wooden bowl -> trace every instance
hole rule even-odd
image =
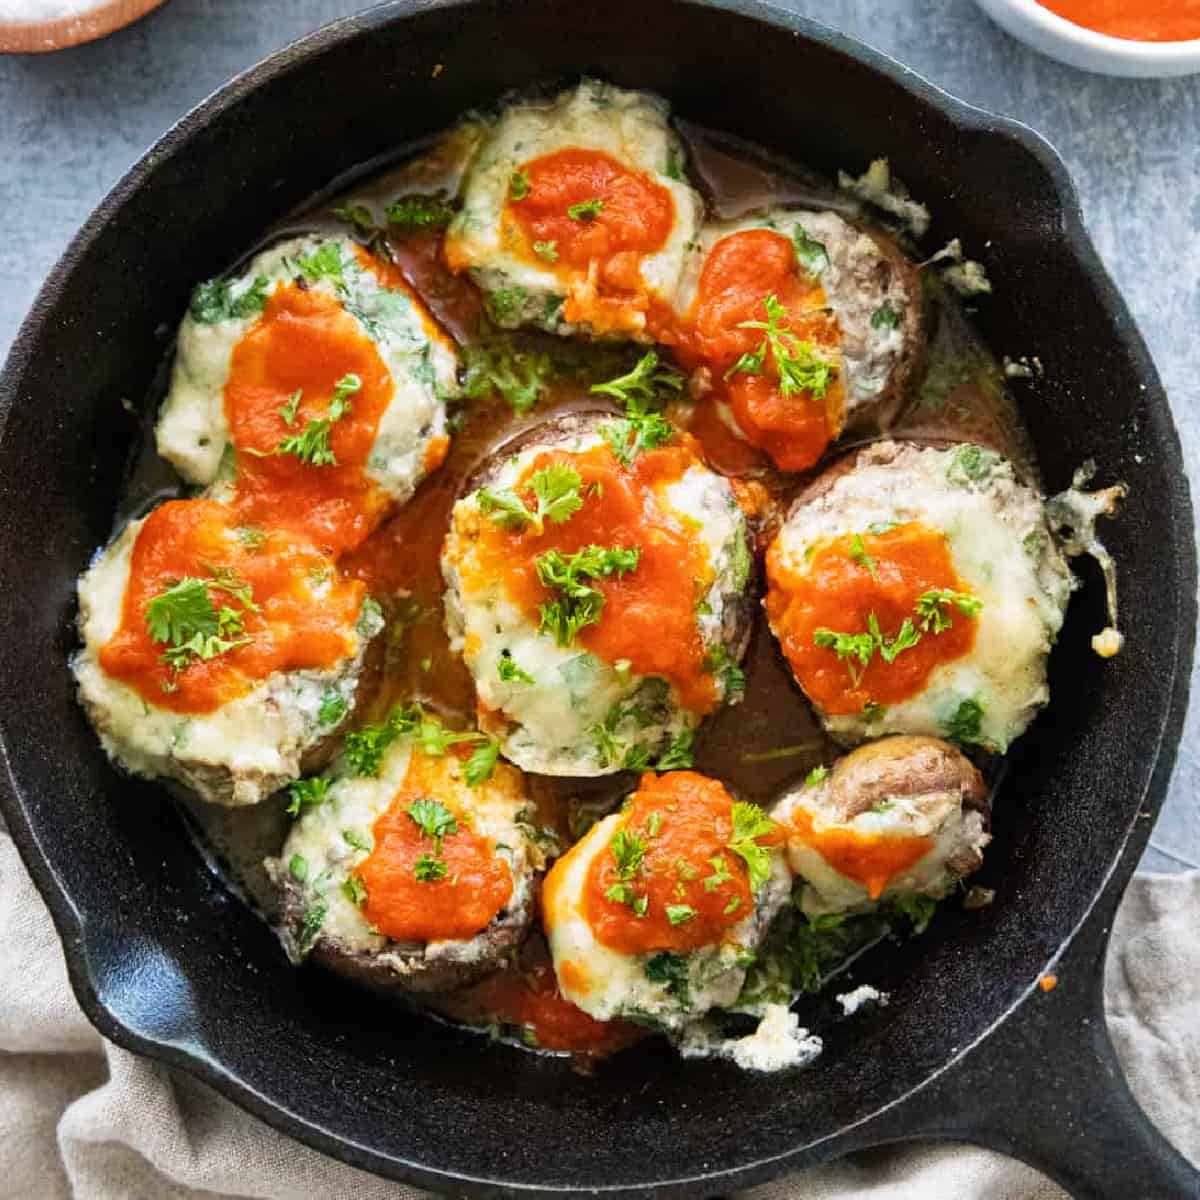
[[[0,53],[48,53],[104,37],[132,23],[163,4],[166,0],[101,0],[86,11],[69,16],[41,22],[0,22]]]

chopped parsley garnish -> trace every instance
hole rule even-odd
[[[1000,459],[999,455],[976,444],[964,444],[956,450],[946,471],[946,477],[949,482],[965,487],[972,483],[981,483],[989,479]]]
[[[520,201],[529,195],[531,186],[528,174],[524,170],[513,170],[510,176],[508,192],[509,199],[513,201]]]
[[[257,611],[250,587],[227,568],[209,567],[211,578],[206,580],[193,577],[179,579],[147,602],[145,612],[147,632],[153,641],[167,646],[160,659],[179,672],[195,661],[208,660],[252,641],[244,632],[243,620],[245,611]],[[226,605],[217,608],[211,595],[214,590],[223,591],[244,605],[240,612]]]
[[[365,237],[371,235],[375,230],[375,220],[371,209],[361,204],[348,204],[335,207],[330,210],[330,214],[338,220],[351,226],[356,234]]]
[[[809,274],[816,276],[820,275],[830,263],[826,246],[821,242],[811,237],[798,223],[793,231],[793,241],[797,259]]]
[[[290,799],[286,812],[293,816],[298,816],[305,809],[318,806],[324,802],[331,785],[330,779],[322,776],[294,780],[288,787]]]
[[[298,954],[302,957],[307,954],[316,940],[327,914],[328,906],[324,900],[319,900],[308,908],[303,917],[296,939],[296,947]]]
[[[315,281],[325,278],[329,278],[340,284],[344,282],[344,265],[341,246],[335,241],[325,241],[314,252],[295,261],[296,268],[304,278]]]
[[[885,663],[891,664],[903,652],[917,645],[925,632],[937,635],[951,627],[953,623],[948,611],[951,605],[970,618],[977,617],[983,603],[973,596],[948,589],[933,589],[919,596],[914,607],[917,623],[907,616],[895,635],[890,637],[883,634],[874,610],[868,614],[868,631],[858,633],[839,632],[823,627],[813,630],[814,645],[834,650],[839,659],[846,662],[853,687],[858,686],[868,665],[877,651]],[[862,547],[863,566],[874,573],[874,562]],[[852,544],[850,558],[856,558],[856,547]]]
[[[610,885],[605,892],[605,898],[631,908],[637,917],[645,916],[648,906],[648,898],[635,890],[634,882],[643,866],[646,849],[645,840],[635,832],[622,828],[612,838],[609,849],[616,866],[618,881]]]
[[[255,550],[261,547],[267,541],[267,534],[261,529],[251,526],[238,526],[235,532],[240,545],[248,549]]]
[[[983,744],[985,739],[981,738],[981,726],[985,710],[977,699],[967,698],[960,702],[955,711],[943,724],[947,738],[962,745]]]
[[[264,309],[267,299],[268,278],[264,276],[257,276],[249,287],[237,295],[233,294],[236,281],[225,279],[213,279],[200,284],[195,290],[190,301],[189,312],[192,318],[199,323],[210,324],[225,320],[242,319],[256,315]]]
[[[318,722],[323,725],[331,725],[340,722],[345,715],[349,706],[347,701],[336,689],[330,689],[323,694],[318,712]]]
[[[341,889],[348,899],[357,906],[362,906],[367,898],[367,890],[361,878],[356,875],[351,875],[341,884]]]
[[[870,325],[875,330],[894,329],[899,325],[900,315],[886,299],[873,313],[870,319]]]
[[[445,878],[448,872],[447,864],[441,856],[444,837],[458,832],[458,824],[454,813],[438,800],[421,798],[411,802],[407,809],[407,814],[423,835],[434,840],[434,853],[424,853],[414,866],[415,877],[422,882],[432,882]]]
[[[676,735],[654,765],[654,769],[660,773],[672,770],[687,769],[694,765],[694,754],[693,749],[694,733],[686,728]]]
[[[410,231],[439,228],[448,224],[454,216],[454,210],[442,193],[432,195],[414,194],[400,197],[387,207],[386,216],[389,224],[398,228]]]
[[[890,638],[882,634],[876,614],[872,611],[868,616],[868,627],[881,656],[890,665],[900,653],[916,646],[921,638],[921,633],[915,628],[911,619],[906,617],[895,635]]]
[[[309,865],[307,859],[303,856],[297,853],[290,858],[288,865],[289,874],[296,882],[303,883],[307,880],[309,873]]]
[[[706,892],[713,892],[722,884],[733,878],[726,861],[723,856],[717,855],[708,859],[708,863],[713,867],[713,873],[704,878],[703,885]]]
[[[537,256],[545,261],[553,263],[558,259],[557,243],[553,240],[547,241],[534,241],[533,246],[534,252]]]
[[[918,936],[924,932],[937,909],[938,901],[932,897],[918,894],[895,896],[888,903],[891,914],[908,923],[910,936]]]
[[[370,852],[373,848],[371,842],[363,835],[357,831],[352,829],[343,829],[342,836],[347,845],[366,852]]]
[[[289,398],[289,400],[283,405],[278,407],[277,410],[287,425],[290,426],[295,422],[299,403],[302,397],[302,389],[297,389]]]
[[[875,640],[872,634],[868,632],[854,634],[834,631],[826,627],[819,627],[812,632],[815,646],[833,649],[839,660],[846,662],[853,686],[858,686],[875,650]]]
[[[633,403],[641,406],[641,412],[660,401],[662,392],[680,393],[683,383],[683,374],[669,365],[661,365],[657,352],[649,351],[639,359],[631,371],[614,379],[593,385],[590,390],[594,393],[607,395],[627,405]]]
[[[468,758],[464,766],[464,778],[468,786],[477,787],[490,778],[498,761],[499,745],[497,740],[489,738],[479,743]]]
[[[484,295],[489,314],[497,324],[507,325],[518,319],[528,297],[526,290],[518,286],[494,290]]]
[[[703,670],[721,677],[725,702],[732,702],[741,697],[745,690],[745,674],[737,663],[729,654],[728,650],[722,642],[709,649],[703,661]]]
[[[742,902],[742,896],[735,894],[731,898],[723,910],[723,915],[729,915],[736,911]]]
[[[834,374],[834,365],[818,357],[812,343],[799,338],[781,323],[789,316],[786,309],[773,293],[764,300],[767,321],[740,322],[737,327],[762,331],[764,336],[759,348],[751,354],[744,354],[727,375],[742,371],[759,374],[764,367],[767,348],[771,352],[783,397],[807,393],[818,399],[824,397]]]
[[[344,417],[351,410],[350,398],[362,388],[362,380],[355,374],[346,374],[337,381],[326,417],[307,420],[301,433],[282,439],[271,454],[280,455],[293,455],[305,464],[315,466],[338,465],[330,443],[333,424]],[[291,411],[292,420],[295,416],[294,406]],[[292,398],[298,402],[298,393]]]
[[[539,579],[548,590],[559,592],[558,598],[539,606],[541,632],[552,634],[559,646],[570,645],[581,628],[599,622],[605,599],[603,593],[583,581],[610,577],[614,574],[622,575],[637,568],[640,555],[639,548],[605,547],[590,545],[568,556],[556,549],[545,552],[534,561]]]
[[[756,893],[770,875],[770,851],[758,843],[757,839],[773,832],[776,824],[754,803],[736,801],[732,808],[733,827],[728,848],[746,862],[751,890]]]
[[[823,765],[819,765],[811,770],[805,777],[804,782],[804,787],[814,787],[818,785],[828,778],[830,771],[828,767]]]
[[[982,607],[982,602],[972,595],[948,589],[934,589],[920,595],[914,605],[922,630],[936,635],[951,627],[953,623],[948,610],[951,606],[955,607],[967,617],[975,619]]]
[[[555,464],[535,471],[529,478],[527,486],[536,499],[536,507],[532,512],[513,490],[494,491],[485,487],[478,491],[478,506],[503,528],[516,532],[532,525],[534,533],[540,534],[543,530],[545,522],[563,523],[582,507],[582,478],[574,468],[563,464]]]
[[[696,910],[689,905],[682,904],[667,905],[665,909],[669,923],[674,926],[688,922],[695,918]]]
[[[583,222],[591,222],[600,214],[604,207],[604,201],[598,197],[589,200],[570,205],[567,210],[568,216],[573,220]]]
[[[452,811],[439,801],[426,798],[421,798],[411,802],[407,809],[407,814],[425,836],[435,839],[440,854],[441,839],[458,831],[457,819]]]
[[[880,521],[869,524],[867,528],[869,533],[877,536],[888,532],[898,527],[898,523],[894,521]]]
[[[522,669],[516,662],[509,651],[504,649],[497,661],[497,672],[500,679],[505,682],[517,682],[531,684],[535,682],[533,676]]]
[[[861,534],[854,534],[848,553],[851,560],[868,571],[872,579],[878,583],[879,579],[876,561],[868,554]]]
[[[469,400],[483,400],[497,392],[517,414],[529,411],[546,394],[555,370],[548,355],[517,350],[507,339],[498,337],[480,345],[469,347],[465,350],[466,367],[463,383],[463,394]]]
[[[882,720],[886,713],[886,708],[881,704],[873,700],[869,700],[864,704],[861,715],[868,724],[873,724]]]
[[[672,367],[660,364],[659,356],[653,350],[642,356],[632,370],[614,379],[591,386],[592,393],[607,395],[623,403],[626,411],[625,418],[601,425],[601,432],[620,462],[627,467],[643,449],[653,449],[667,442],[674,434],[674,428],[661,413],[664,394],[679,394],[683,385],[683,375]]]
[[[491,744],[493,740],[479,731],[457,732],[447,729],[437,718],[427,714],[419,704],[408,704],[393,709],[386,721],[380,724],[365,726],[348,734],[346,738],[344,756],[352,771],[359,776],[377,776],[381,769],[384,752],[400,736],[412,736],[419,742],[423,751],[431,756],[440,757],[453,745],[466,743]],[[470,787],[484,781],[491,773],[490,768],[483,774],[485,764],[482,759],[465,776]]]
[[[649,982],[663,984],[668,992],[683,1009],[690,1008],[689,977],[688,956],[668,951],[663,951],[648,959],[644,967],[644,975]]]
[[[679,147],[672,145],[668,150],[663,173],[670,179],[681,182],[685,180],[685,166],[683,150]]]
[[[448,873],[448,865],[444,859],[435,857],[428,853],[424,853],[417,861],[414,866],[414,876],[420,882],[436,882],[445,878]]]

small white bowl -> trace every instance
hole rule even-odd
[[[1147,42],[1111,37],[1079,26],[1053,13],[1034,0],[975,0],[1005,31],[1033,48],[1059,61],[1088,71],[1115,76],[1150,78],[1200,73],[1200,39],[1174,42]]]

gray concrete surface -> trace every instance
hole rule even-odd
[[[1194,492],[1200,476],[1200,78],[1159,81],[1121,81],[1086,75],[1037,56],[1000,32],[967,0],[776,0],[873,44],[964,99],[1027,122],[1047,136],[1064,156],[1079,186],[1086,218],[1103,256],[1144,331],[1169,390],[1187,453]],[[101,43],[42,57],[0,58],[0,207],[8,230],[0,240],[0,354],[4,353],[45,274],[89,211],[132,162],[167,126],[223,81],[298,35],[365,6],[355,0],[172,0],[149,19]],[[1142,866],[1167,871],[1200,863],[1200,705],[1194,702],[1169,801]]]

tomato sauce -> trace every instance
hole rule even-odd
[[[306,542],[280,530],[245,529],[237,512],[208,500],[165,502],[146,519],[134,545],[119,627],[98,656],[103,671],[133,687],[149,704],[183,713],[207,713],[244,694],[275,672],[329,669],[352,651],[352,640],[346,631],[354,625],[365,593],[362,583],[337,578],[331,561]],[[185,577],[213,581],[215,571],[229,571],[250,588],[254,610],[221,589],[209,587],[213,608],[228,606],[239,613],[248,642],[206,660],[194,658],[178,672],[161,659],[167,644],[153,640],[147,627],[146,612],[148,601]],[[314,588],[319,584],[329,589],[318,598]]]
[[[658,775],[644,774],[620,828],[640,838],[646,850],[640,868],[627,879],[611,847],[593,858],[587,874],[583,902],[584,917],[598,940],[623,954],[643,954],[666,950],[684,952],[719,942],[727,930],[744,920],[753,910],[754,903],[744,860],[728,848],[733,836],[732,798],[722,783],[687,770]],[[611,898],[611,888],[624,884],[633,888],[632,896],[646,898],[645,911],[639,916],[634,904]]]
[[[420,798],[438,798],[454,812],[454,804],[447,801],[443,767],[420,753],[414,753],[406,778],[387,810],[376,821],[373,828],[374,849],[353,871],[367,889],[363,912],[368,922],[386,936],[396,940],[421,942],[470,938],[482,931],[509,901],[514,887],[508,864],[496,855],[493,843],[471,829],[469,816],[456,811],[457,830],[443,838],[439,852],[447,867],[445,878],[429,881],[418,880],[415,869],[419,858],[436,853],[436,844],[408,814],[409,804]]]
[[[939,634],[925,633],[916,645],[899,653],[890,664],[876,651],[857,680],[858,662],[840,660],[833,648],[815,645],[814,631],[823,628],[850,635],[867,632],[869,615],[875,613],[882,635],[893,639],[907,617],[916,624],[915,602],[922,593],[936,589],[968,591],[956,575],[943,532],[912,522],[878,534],[862,533],[862,545],[876,571],[852,557],[853,535],[817,547],[802,574],[792,572],[776,542],[767,556],[768,590],[765,607],[798,683],[807,695],[826,712],[836,715],[859,714],[868,702],[886,704],[904,701],[920,692],[936,667],[967,655],[974,645],[977,622],[954,609],[948,610],[952,625]]]
[[[622,466],[606,443],[576,454],[554,450],[537,456],[516,491],[530,503],[525,481],[536,471],[557,463],[572,467],[582,478],[582,507],[564,523],[547,522],[543,530],[508,531],[486,517],[480,523],[478,570],[483,579],[503,578],[507,591],[534,623],[539,621],[539,607],[557,597],[540,582],[535,564],[539,556],[555,548],[567,556],[590,545],[640,549],[637,567],[622,575],[586,581],[606,597],[598,624],[586,625],[577,636],[580,646],[611,664],[626,659],[635,675],[659,675],[673,682],[685,707],[702,714],[715,706],[717,694],[713,676],[703,668],[705,651],[694,609],[715,578],[706,547],[695,529],[668,513],[658,496],[698,461],[688,439],[678,438],[669,445],[639,453],[628,468]]]
[[[841,428],[845,389],[835,373],[822,396],[807,392],[784,396],[774,350],[768,345],[760,371],[733,371],[741,356],[758,352],[764,343],[764,330],[743,327],[746,323],[767,321],[766,300],[772,295],[787,312],[777,326],[810,345],[815,356],[834,365],[838,361],[839,330],[819,282],[800,268],[792,241],[772,230],[752,229],[726,236],[715,245],[704,263],[692,312],[667,340],[675,342],[684,364],[709,366],[713,388],[710,403],[727,405],[746,441],[766,453],[781,470],[796,471],[812,466]],[[708,416],[702,428],[708,428],[718,456],[730,460],[727,431],[714,429],[714,417]]]
[[[290,282],[276,289],[259,319],[233,350],[224,397],[225,413],[237,455],[236,502],[246,520],[303,534],[330,553],[338,553],[361,542],[388,510],[388,497],[363,471],[381,419],[394,391],[393,379],[376,346],[334,296]],[[276,450],[285,439],[301,434],[309,420],[326,419],[337,382],[352,373],[361,381],[361,388],[350,396],[350,412],[332,424],[329,443],[337,465],[315,465]],[[300,398],[290,423],[283,411],[298,391]]]
[[[1175,42],[1200,39],[1200,0],[1037,0],[1043,7],[1077,25],[1113,37],[1129,40],[1151,42]]]
[[[664,248],[675,220],[675,204],[670,192],[645,174],[631,170],[604,152],[572,147],[528,161],[517,171],[527,182],[527,191],[515,195],[511,189],[501,217],[501,241],[519,247],[519,253],[541,269],[551,271],[569,284],[563,319],[590,323],[598,333],[640,327],[651,301],[641,270],[643,259]]]
[[[454,996],[444,1007],[448,1014],[474,1024],[484,1022],[519,1027],[527,1031],[536,1047],[545,1050],[594,1055],[610,1054],[648,1035],[647,1031],[631,1023],[623,1021],[602,1022],[595,1019],[561,996],[552,965],[544,959],[531,964],[499,971]]]
[[[845,828],[816,829],[809,811],[802,805],[796,805],[790,817],[791,835],[814,850],[835,870],[865,887],[871,900],[878,899],[892,879],[911,867],[934,847],[934,839],[928,836],[871,834]]]

